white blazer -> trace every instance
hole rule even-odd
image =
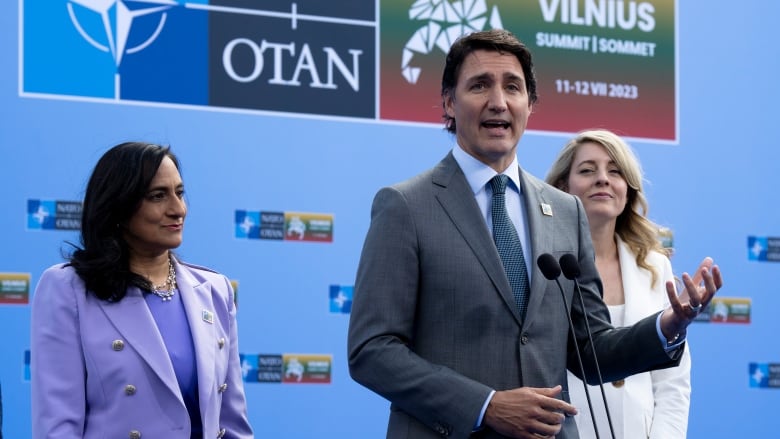
[[[685,439],[687,431],[690,397],[690,378],[691,360],[687,342],[679,366],[630,376],[619,390],[623,397],[612,401],[609,395],[607,400],[616,434],[616,439],[650,438],[655,439]],[[623,325],[628,326],[667,307],[668,301],[665,285],[667,280],[674,280],[670,259],[655,251],[648,255],[646,260],[656,271],[658,279],[652,288],[652,273],[636,264],[635,256],[626,244],[617,237],[623,286],[625,294],[624,320]],[[568,371],[568,383],[572,402],[580,411],[575,418],[581,439],[595,437],[582,381]],[[604,406],[599,386],[589,386],[589,394],[594,405]],[[600,437],[611,437],[606,419],[600,419],[597,411],[597,420]],[[608,381],[604,386],[614,387]],[[615,413],[622,414],[618,420]],[[620,429],[624,435],[619,436]]]

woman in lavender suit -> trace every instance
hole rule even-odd
[[[168,148],[146,143],[124,143],[109,149],[97,163],[88,184],[83,205],[81,241],[65,263],[53,266],[44,272],[33,295],[31,348],[33,438],[252,438],[253,434],[247,418],[238,351],[233,291],[227,277],[211,270],[181,262],[171,252],[181,244],[186,207],[178,161]]]

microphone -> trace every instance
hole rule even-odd
[[[576,336],[570,314],[569,307],[563,288],[559,280],[561,272],[561,267],[554,257],[548,253],[543,253],[537,259],[537,264],[545,277],[549,280],[555,280],[561,294],[564,306],[564,312],[568,320],[570,335],[574,345],[578,363],[582,376],[585,377],[585,373]],[[583,379],[585,393],[594,427],[596,438],[600,439],[593,409],[590,397],[587,383]]]
[[[573,254],[568,253],[560,256],[560,267],[563,274],[567,279],[572,280],[578,285],[577,279],[581,274],[578,262],[576,258]]]
[[[549,280],[556,280],[560,286],[560,284],[558,281],[562,270],[559,264],[552,255],[548,253],[544,253],[538,257],[537,264],[540,269],[545,277]]]
[[[608,424],[610,429],[612,439],[616,439],[610,413],[603,385],[603,381],[596,352],[588,319],[588,315],[586,310],[582,293],[578,279],[581,273],[577,259],[573,254],[567,253],[560,256],[560,268],[567,279],[574,281],[575,287],[584,316],[585,327],[594,361],[600,389],[607,417]],[[596,428],[595,419],[594,420],[594,429]],[[598,437],[598,432],[595,433]]]

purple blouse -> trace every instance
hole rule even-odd
[[[177,289],[170,301],[164,301],[159,297],[150,293],[145,293],[145,299],[164,342],[173,367],[184,402],[189,414],[191,423],[191,438],[202,438],[202,426],[199,405],[197,372],[194,345],[189,324],[181,297]]]

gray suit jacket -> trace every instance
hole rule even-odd
[[[570,313],[576,327],[581,354],[586,367],[593,364],[584,327],[584,312],[574,294],[573,283],[561,278],[569,309],[565,307],[558,285],[544,277],[535,264],[526,318],[522,322],[497,251],[472,192],[457,162],[450,153],[434,168],[407,181],[379,191],[372,207],[372,218],[357,273],[348,340],[349,365],[352,378],[392,402],[387,438],[466,437],[502,437],[487,427],[472,435],[473,427],[491,390],[505,390],[523,386],[540,387],[567,386],[566,366],[579,375],[579,367],[570,337],[566,312]],[[580,281],[604,381],[613,381],[632,374],[675,364],[660,344],[655,327],[656,313],[631,328],[613,329],[601,293],[586,216],[580,201],[521,171],[522,191],[528,217],[533,262],[541,253],[577,255],[582,270]],[[572,418],[566,420],[558,439],[577,438],[576,426]],[[542,212],[542,205],[550,206],[552,215]]]

